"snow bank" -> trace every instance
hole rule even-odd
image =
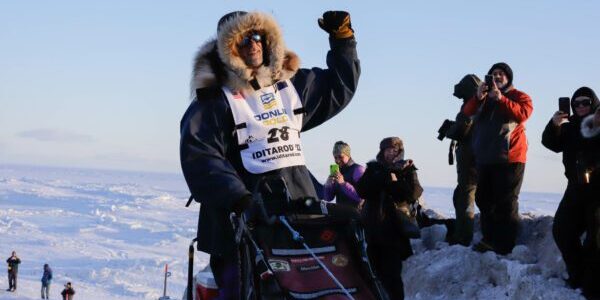
[[[518,239],[518,244],[510,255],[501,256],[492,252],[480,253],[459,245],[450,246],[443,241],[446,230],[444,226],[438,225],[423,230],[423,241],[412,241],[416,253],[406,261],[403,267],[403,276],[405,287],[406,299],[454,299],[584,299],[578,290],[573,290],[567,287],[561,278],[565,275],[565,268],[558,250],[552,238],[551,230],[553,217],[549,216],[537,216],[525,213],[522,217],[522,230]],[[480,238],[480,233],[476,233],[476,239]]]

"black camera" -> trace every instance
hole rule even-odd
[[[437,139],[441,141],[445,138],[447,133],[449,129],[449,128],[455,124],[455,122],[450,120],[446,119],[443,123],[438,130],[438,134]]]

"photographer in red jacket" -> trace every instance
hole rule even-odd
[[[510,67],[505,63],[495,63],[488,72],[491,77],[486,76],[486,82],[479,86],[476,96],[470,99],[463,108],[463,112],[468,116],[475,116],[476,127],[473,133],[472,144],[476,160],[478,176],[478,183],[476,195],[476,203],[481,213],[480,217],[483,239],[472,248],[479,252],[492,251],[501,254],[509,254],[515,245],[519,226],[518,199],[525,169],[527,146],[527,140],[525,134],[525,123],[532,113],[533,109],[531,98],[525,93],[514,88],[512,84],[513,78],[513,73]]]

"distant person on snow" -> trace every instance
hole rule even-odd
[[[41,290],[41,298],[44,299],[49,299],[49,293],[51,281],[53,277],[52,270],[49,266],[48,264],[44,264],[43,269],[43,274],[41,280],[41,285],[42,283]]]
[[[472,143],[477,169],[477,187],[475,201],[480,211],[480,222],[483,239],[472,248],[478,252],[493,251],[499,254],[509,254],[515,245],[520,223],[520,218],[518,210],[518,200],[525,170],[527,147],[527,139],[525,133],[525,124],[533,110],[532,100],[527,94],[513,87],[513,73],[510,67],[505,63],[495,63],[487,73],[492,76],[487,84],[483,82],[479,87],[476,95],[465,104],[463,110],[466,116],[475,116],[475,126],[472,133]]]
[[[351,150],[349,145],[343,141],[339,141],[334,144],[333,151],[333,157],[335,162],[339,167],[339,171],[334,174],[330,174],[324,186],[324,199],[327,201],[332,201],[335,197],[337,205],[341,205],[357,209],[361,208],[363,201],[356,191],[355,186],[364,173],[365,169],[362,165],[355,163],[351,156]]]
[[[17,256],[15,250],[14,252],[13,250],[11,255],[6,261],[8,265],[7,269],[8,273],[9,288],[6,290],[12,292],[16,291],[17,287],[17,282],[18,266],[21,262],[21,261]]]
[[[75,291],[72,286],[71,282],[67,282],[69,283],[65,284],[64,288],[61,293],[62,297],[63,300],[73,300],[74,298]]]
[[[403,281],[401,275],[403,261],[413,253],[409,238],[420,238],[420,230],[416,223],[416,209],[411,209],[423,192],[416,173],[417,169],[411,160],[404,160],[404,149],[402,140],[397,137],[390,137],[381,140],[376,160],[368,163],[364,174],[357,184],[357,190],[359,194],[365,201],[364,207],[362,211],[365,226],[369,257],[372,262],[376,273],[381,280],[391,299],[404,299]]]
[[[582,137],[581,131],[581,124],[583,119],[594,112],[600,105],[600,101],[592,89],[584,86],[575,91],[571,99],[571,107],[573,114],[569,116],[568,112],[556,111],[542,134],[542,144],[550,150],[558,153],[562,152],[562,158],[568,183],[565,191],[555,215],[552,231],[554,239],[561,253],[566,266],[569,277],[567,281],[570,286],[574,288],[580,287],[583,276],[584,262],[584,256],[581,238],[585,230],[585,213],[586,201],[581,193],[584,184],[578,171],[578,163],[585,149],[590,147],[591,141]]]
[[[587,116],[582,122],[581,129],[583,137],[590,140],[591,144],[584,151],[579,161],[578,159],[579,172],[584,183],[584,199],[586,206],[585,210],[586,230],[586,239],[584,242],[584,258],[583,263],[584,267],[582,284],[583,294],[589,299],[600,299],[600,286],[597,281],[600,277],[600,108],[598,108],[593,115]]]
[[[221,299],[240,299],[240,261],[229,216],[232,211],[239,215],[252,205],[254,192],[258,182],[270,175],[279,176],[285,180],[292,201],[302,201],[308,198],[316,199],[317,195],[305,163],[300,134],[320,125],[337,114],[348,105],[356,90],[360,71],[356,50],[356,43],[348,12],[328,10],[319,21],[319,26],[329,34],[330,50],[327,55],[328,69],[315,68],[307,69],[300,68],[298,56],[286,48],[280,28],[272,16],[265,13],[236,11],[223,16],[218,22],[216,39],[209,40],[198,52],[193,69],[192,88],[195,97],[181,120],[180,158],[183,174],[194,199],[201,203],[197,236],[198,250],[210,253],[210,265],[219,289]]]

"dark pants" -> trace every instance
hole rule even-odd
[[[404,288],[402,278],[402,267],[403,257],[398,253],[402,251],[388,244],[380,244],[370,243],[368,246],[368,254],[377,275],[384,286],[390,297],[390,299],[399,300],[404,299]]]
[[[224,256],[210,255],[210,265],[216,282],[219,288],[219,294],[217,299],[222,300],[236,300],[241,299],[240,288],[241,290],[241,284],[240,265],[239,256],[235,255],[231,256]]]
[[[9,271],[8,273],[9,289],[14,290],[16,290],[17,286],[17,272],[11,272]]]
[[[456,151],[457,185],[453,194],[453,203],[456,215],[456,223],[452,235],[451,242],[461,244],[467,246],[471,243],[473,235],[474,213],[474,208],[475,196],[477,185],[477,173],[473,154],[468,142],[462,142],[457,145]]]
[[[45,283],[47,284],[42,283],[41,292],[41,298],[44,299],[49,299],[49,295],[50,283]]]
[[[596,185],[589,186],[585,188],[586,214],[586,239],[584,245],[583,277],[582,284],[583,294],[589,299],[600,299],[600,286],[598,283],[600,276],[600,183],[596,183]]]
[[[580,284],[583,274],[583,246],[581,241],[581,237],[585,230],[585,199],[581,192],[581,185],[569,182],[563,197],[555,214],[552,231],[555,242],[562,255],[564,261],[571,281],[575,284]]]
[[[478,182],[476,196],[476,203],[481,213],[480,218],[483,241],[491,245],[498,254],[507,254],[511,252],[515,245],[519,227],[518,200],[524,173],[525,163],[508,163],[506,164],[499,164],[479,165],[477,170],[478,176]]]

